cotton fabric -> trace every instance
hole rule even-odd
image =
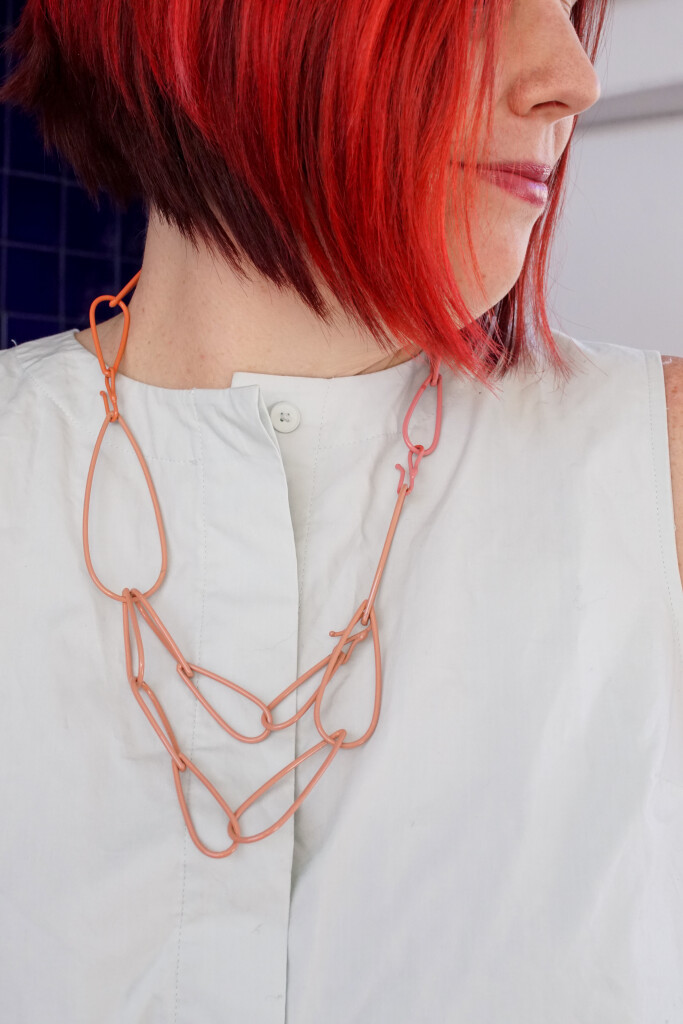
[[[566,385],[547,373],[515,372],[498,385],[497,395],[444,369],[442,433],[437,449],[423,461],[399,523],[375,606],[382,654],[383,699],[377,731],[363,747],[340,751],[295,816],[271,836],[218,861],[203,856],[191,842],[176,799],[170,759],[135,701],[126,676],[121,605],[98,591],[86,570],[82,542],[83,497],[92,452],[104,415],[101,367],[69,331],[0,352],[0,590],[3,786],[0,844],[0,1004],[5,1021],[83,1024],[422,1024],[670,1024],[683,1019],[683,595],[677,564],[661,353],[554,335],[576,372]],[[150,600],[188,660],[243,685],[267,702],[328,653],[371,586],[396,499],[400,464],[407,466],[402,419],[429,367],[421,357],[377,373],[328,379],[237,372],[230,388],[171,390],[116,376],[119,407],[146,459],[160,502],[169,551],[166,578]],[[221,730],[184,686],[167,651],[144,624],[145,676],[168,712],[179,743],[234,808],[284,766],[319,741],[312,713],[259,744],[241,744]],[[161,566],[158,534],[143,474],[119,424],[109,426],[93,482],[89,538],[95,571],[112,591],[150,588]],[[369,725],[374,695],[373,641],[368,636],[328,685],[323,725],[358,738]],[[324,751],[303,762],[240,819],[245,835],[264,830],[284,813],[322,762]],[[183,781],[199,836],[216,850],[227,846],[226,819],[194,778]],[[201,675],[196,683],[234,727],[253,736],[261,731],[258,712],[231,692]],[[436,398],[430,388],[412,417],[411,438],[431,444]],[[275,431],[268,410],[283,400],[301,412],[300,426],[288,433]],[[278,706],[276,722],[294,715],[321,681],[319,673]]]

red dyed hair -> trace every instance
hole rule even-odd
[[[320,274],[349,317],[370,331],[384,352],[404,343],[441,357],[446,365],[483,383],[535,358],[526,307],[531,307],[531,328],[555,371],[568,378],[569,369],[554,342],[546,314],[546,280],[551,244],[561,209],[570,146],[550,178],[550,203],[534,225],[523,270],[512,291],[483,316],[473,320],[456,285],[447,251],[446,210],[453,196],[466,250],[472,252],[471,216],[481,142],[491,140],[495,61],[510,0],[199,0],[27,0],[19,23],[5,45],[14,61],[0,98],[35,116],[45,146],[65,157],[94,201],[103,189],[123,210],[136,198],[174,224],[192,244],[199,236],[242,275],[244,259],[276,285],[293,287],[310,308],[326,322],[330,313],[311,271]],[[610,0],[578,0],[571,15],[574,27],[591,61],[595,61]],[[470,165],[455,185],[456,165],[461,160]]]

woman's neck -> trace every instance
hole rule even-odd
[[[364,333],[347,319],[323,285],[318,285],[336,313],[334,327],[327,327],[292,290],[284,291],[260,277],[254,282],[241,281],[230,267],[212,256],[200,241],[198,253],[175,228],[151,213],[141,276],[129,303],[130,325],[126,347],[118,373],[146,383],[167,388],[229,388],[234,371],[317,377],[347,376],[378,371],[405,361],[418,353],[418,347],[385,355],[369,332]],[[97,326],[105,363],[113,365],[124,325],[122,312]],[[90,328],[76,333],[77,340],[94,355],[95,345]],[[110,313],[104,302],[96,310],[99,317]]]

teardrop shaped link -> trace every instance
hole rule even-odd
[[[266,717],[268,723],[261,734],[253,737],[244,735],[230,726],[213,707],[197,687],[191,677],[186,676],[182,668],[178,665],[178,673],[188,687],[217,723],[228,733],[235,738],[245,743],[259,743],[269,736],[271,731],[272,713],[267,705],[258,697],[235,683],[208,670],[192,664],[191,668],[193,672],[210,678],[231,689],[247,699],[262,710],[261,721]]]
[[[297,810],[317,783],[343,745],[342,741],[347,732],[343,729],[339,729],[332,736],[332,749],[319,768],[290,807],[273,825],[259,833],[249,837],[241,836],[235,837],[231,828],[231,824],[228,825],[228,833],[238,843],[249,843],[258,841],[270,835],[285,823]],[[302,754],[277,773],[256,791],[234,812],[238,818],[284,776],[294,769],[305,760],[327,745],[327,741],[323,740]]]
[[[185,767],[183,760],[184,756],[180,750],[174,733],[160,702],[151,688],[143,679],[142,681],[138,681],[137,686],[133,688],[133,692],[140,706],[171,757],[172,760],[179,770],[183,771]],[[140,691],[146,692],[163,724],[163,731],[159,726],[140,694]]]
[[[288,696],[302,685],[310,678],[322,669],[329,661],[331,654],[329,654],[319,662],[300,676],[268,704],[268,709],[271,711]],[[289,727],[299,720],[314,703],[317,691],[317,689],[300,709],[288,719],[280,723],[273,723],[271,727],[271,731],[281,730]],[[262,714],[261,721],[263,725],[264,716]]]
[[[123,297],[137,285],[141,272],[141,268],[116,296],[105,294],[94,299],[90,305],[89,314],[90,326],[95,344],[96,354],[102,371],[106,378],[111,375],[112,384],[119,367],[127,341],[130,322],[130,312],[127,304],[122,301]],[[117,304],[122,310],[124,321],[121,340],[113,366],[107,367],[103,357],[95,315],[95,310],[100,303],[108,300],[109,307],[114,308]]]
[[[332,651],[315,665],[300,676],[268,704],[268,708],[272,711],[283,700],[329,663],[331,659],[339,657],[339,664],[343,664],[348,658],[351,650],[344,652],[340,649],[347,643],[351,643],[351,648],[369,632],[370,627],[337,643]],[[315,702],[318,692],[317,688],[298,711],[288,719],[278,724],[273,723],[271,731],[288,727],[301,718]],[[342,636],[341,632],[330,631],[330,636]],[[263,724],[263,714],[261,720]]]
[[[123,593],[123,618],[124,642],[128,680],[134,696],[154,730],[179,770],[184,770],[181,754],[174,732],[159,700],[144,679],[144,650],[134,604],[130,591],[126,589]],[[129,628],[131,621],[135,635],[138,659],[138,673],[133,673]],[[144,691],[149,697],[164,727],[159,725],[139,691]]]
[[[341,743],[342,749],[350,749],[360,746],[366,742],[375,731],[379,718],[382,690],[380,645],[378,631],[374,609],[370,613],[370,628],[363,630],[359,637],[363,640],[368,633],[372,631],[375,660],[375,680],[373,713],[370,725],[364,734],[356,740]],[[356,647],[355,642],[343,656],[338,654],[339,646],[335,650],[336,657],[331,658],[315,697],[314,718],[317,730],[326,742],[332,742],[332,736],[325,731],[321,723],[321,707],[324,694],[328,684],[339,667],[346,662]],[[346,628],[341,634],[334,633],[331,635],[341,635],[344,643],[348,637],[348,634],[364,613],[366,603],[364,600]]]
[[[181,783],[179,768],[174,761],[172,765],[176,792],[182,814],[193,842],[198,849],[207,856],[214,858],[220,858],[227,857],[237,849],[239,839],[234,841],[225,850],[215,851],[210,849],[200,840],[195,828]],[[205,788],[223,811],[228,819],[228,828],[232,827],[239,838],[240,830],[237,816],[210,781],[206,777],[186,755],[180,755],[183,763]]]
[[[99,456],[103,439],[107,429],[112,421],[111,417],[106,417],[103,423],[97,439],[91,460],[86,483],[83,516],[83,542],[85,559],[89,574],[98,588],[106,595],[118,601],[123,601],[122,597],[106,587],[96,574],[92,564],[89,543],[89,531],[88,524],[92,485],[95,467]],[[119,413],[118,421],[126,434],[137,457],[144,475],[153,505],[159,534],[161,549],[161,568],[155,583],[144,593],[143,597],[149,597],[159,588],[166,573],[167,565],[167,548],[160,507],[150,472],[140,449],[123,417]]]

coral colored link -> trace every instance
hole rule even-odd
[[[86,483],[83,516],[83,541],[86,566],[93,581],[104,594],[121,602],[123,597],[106,588],[95,574],[90,555],[88,526],[91,492],[94,472],[104,436],[109,426],[112,422],[118,422],[129,439],[142,468],[153,504],[161,544],[161,568],[157,579],[150,589],[145,592],[143,596],[148,597],[158,589],[165,575],[167,566],[167,550],[165,536],[159,503],[149,470],[140,449],[123,417],[118,414],[115,421],[110,416],[106,416],[99,433],[92,456]]]
[[[246,843],[257,841],[271,834],[289,819],[303,802],[320,778],[343,745],[342,741],[346,733],[342,728],[333,733],[333,747],[323,763],[304,788],[299,796],[277,822],[262,832],[250,837],[241,836],[236,841]],[[322,741],[298,757],[277,773],[246,800],[235,812],[238,817],[261,796],[282,778],[309,757],[326,746],[326,741]],[[232,826],[228,824],[228,832],[233,838]]]
[[[170,757],[176,793],[185,824],[197,849],[211,859],[230,856],[239,846],[266,838],[288,821],[316,785],[340,749],[359,747],[373,735],[379,719],[382,690],[380,641],[374,605],[390,549],[407,494],[411,492],[422,459],[433,452],[439,442],[442,413],[442,378],[439,358],[432,361],[429,374],[416,393],[403,421],[403,438],[408,450],[408,484],[404,467],[396,465],[400,472],[398,495],[368,599],[362,601],[346,627],[340,631],[330,631],[330,636],[339,638],[332,651],[266,704],[253,693],[224,677],[187,661],[148,598],[160,587],[167,569],[166,539],[158,499],[145,459],[118,407],[115,379],[128,337],[130,316],[127,304],[121,300],[138,283],[141,269],[116,296],[102,294],[90,306],[90,324],[107,391],[101,391],[106,414],[94,447],[86,483],[83,513],[83,547],[87,569],[95,585],[107,596],[122,603],[126,672],[133,695]],[[180,679],[219,726],[236,739],[247,744],[262,742],[273,732],[292,726],[313,706],[315,726],[322,739],[274,775],[234,810],[188,756],[181,750],[166,713],[145,677],[144,649],[138,615],[174,659]],[[90,554],[88,530],[92,482],[104,435],[110,424],[117,422],[123,429],[140,463],[154,508],[161,546],[161,568],[156,581],[145,593],[136,588],[125,588],[120,595],[106,588],[94,571]],[[358,739],[346,741],[347,731],[341,727],[328,735],[321,721],[322,703],[329,681],[368,635],[372,633],[374,653],[374,704],[370,725]],[[298,797],[275,823],[253,836],[243,836],[238,822],[242,814],[299,764],[326,747],[332,748]],[[230,845],[219,851],[209,849],[199,838],[184,793],[180,776],[188,769],[210,794],[226,816]],[[207,677],[239,694],[260,710],[261,733],[249,737],[235,730],[215,709],[193,681],[196,675]],[[107,299],[111,308],[120,305],[124,319],[122,335],[114,365],[108,368],[103,357],[94,315],[97,305]],[[429,447],[411,442],[408,431],[413,412],[428,385],[437,388],[437,408],[433,441]],[[272,710],[320,670],[323,674],[319,685],[302,707],[286,721],[274,723]],[[131,624],[135,638],[137,670],[134,669],[130,633]],[[364,628],[352,632],[358,623]]]
[[[406,493],[412,492],[416,475],[422,458],[432,453],[439,441],[442,415],[442,375],[435,370],[423,383],[416,394],[405,416],[402,430],[403,438],[409,449],[408,459],[410,484]],[[433,441],[430,447],[425,449],[423,445],[414,445],[410,439],[408,429],[414,411],[423,393],[428,385],[437,387],[437,409],[435,423],[435,429]],[[398,487],[399,494],[404,485],[405,471],[403,467],[397,464],[396,468],[400,470],[400,479]],[[417,455],[416,462],[412,461]]]
[[[181,758],[179,747],[173,731],[160,703],[151,689],[144,680],[144,651],[133,604],[130,595],[130,591],[124,590],[123,614],[124,642],[127,672],[130,685],[134,695],[144,713],[174,762],[180,770],[184,770],[185,766]],[[134,630],[138,657],[138,673],[133,673],[129,631],[129,623],[132,620]],[[163,730],[159,725],[139,693],[141,689],[148,695],[163,725]]]

